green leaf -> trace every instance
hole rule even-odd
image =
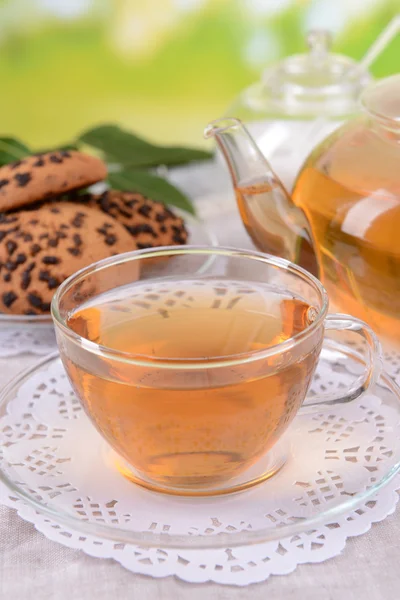
[[[161,178],[144,171],[131,170],[124,170],[119,172],[109,174],[108,180],[112,188],[120,190],[138,192],[151,199],[162,202],[167,205],[172,205],[192,214],[195,214],[195,210],[189,199],[178,189],[165,180]]]
[[[24,157],[30,154],[30,150],[27,146],[17,139],[8,137],[0,137],[0,166],[19,160]]]
[[[115,125],[103,125],[85,132],[79,137],[79,141],[94,147],[100,150],[104,153],[106,161],[110,163],[115,162],[133,168],[137,168],[154,167],[163,164],[168,166],[183,164],[194,161],[209,160],[212,155],[207,151],[196,149],[177,146],[160,146],[152,144],[132,133],[126,131]]]
[[[78,148],[76,144],[65,144],[56,147],[37,150],[35,150],[35,154],[43,154],[51,152],[55,152],[73,150],[78,150]]]

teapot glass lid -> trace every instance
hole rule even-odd
[[[330,50],[331,36],[329,32],[322,30],[314,30],[309,33],[307,39],[309,47],[309,53],[291,56],[264,72],[262,80],[264,91],[264,97],[269,103],[279,105],[290,114],[318,113],[345,114],[351,112],[362,89],[370,79],[369,72],[359,68],[356,62],[350,58],[343,55],[332,54]]]
[[[243,92],[242,97],[247,112],[251,112],[255,115],[267,115],[279,117],[308,118],[321,116],[328,117],[344,117],[358,110],[358,100],[361,92],[371,80],[369,69],[371,64],[390,42],[399,30],[399,18],[394,19],[375,41],[360,62],[342,54],[335,54],[330,51],[332,39],[330,32],[323,30],[313,30],[308,33],[307,40],[309,51],[303,54],[290,56],[265,70],[260,81]]]

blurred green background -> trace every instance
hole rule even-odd
[[[258,78],[262,69],[281,57],[305,51],[305,34],[309,28],[319,26],[331,29],[334,35],[334,50],[360,59],[371,43],[399,9],[399,0],[101,0],[0,0],[0,134],[17,136],[37,147],[68,141],[81,130],[103,122],[115,122],[128,126],[155,141],[201,144],[203,127],[211,119],[219,117],[240,90]],[[400,44],[398,38],[374,65],[373,74],[381,76],[399,71]]]

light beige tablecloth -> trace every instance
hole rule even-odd
[[[283,600],[397,600],[400,596],[400,511],[373,527],[369,532],[361,537],[350,539],[341,555],[320,564],[299,566],[292,574],[272,577],[265,582],[241,588],[211,584],[189,584],[170,577],[166,579],[157,579],[133,574],[111,560],[91,558],[80,551],[67,548],[48,540],[34,529],[32,525],[21,520],[11,509],[0,507],[0,600],[123,600],[127,599],[144,600],[233,600],[245,598],[256,600],[276,599]],[[232,216],[222,214],[213,220],[213,226],[218,229],[221,243],[244,247],[250,245],[240,222]],[[32,365],[38,358],[26,356],[0,360],[0,388],[22,369]],[[208,210],[212,210],[212,202],[208,206]]]

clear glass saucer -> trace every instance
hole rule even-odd
[[[115,455],[90,423],[70,387],[58,355],[52,354],[10,383],[0,394],[0,479],[17,502],[27,505],[68,529],[99,538],[151,548],[209,549],[260,544],[315,530],[319,526],[335,527],[342,517],[376,502],[378,492],[392,480],[400,469],[400,390],[386,373],[381,374],[373,389],[350,404],[296,417],[287,434],[289,457],[285,466],[270,479],[246,491],[225,496],[193,498],[170,496],[149,491],[127,480],[115,469]],[[346,386],[362,365],[362,357],[353,349],[327,340],[310,392],[312,396]]]

